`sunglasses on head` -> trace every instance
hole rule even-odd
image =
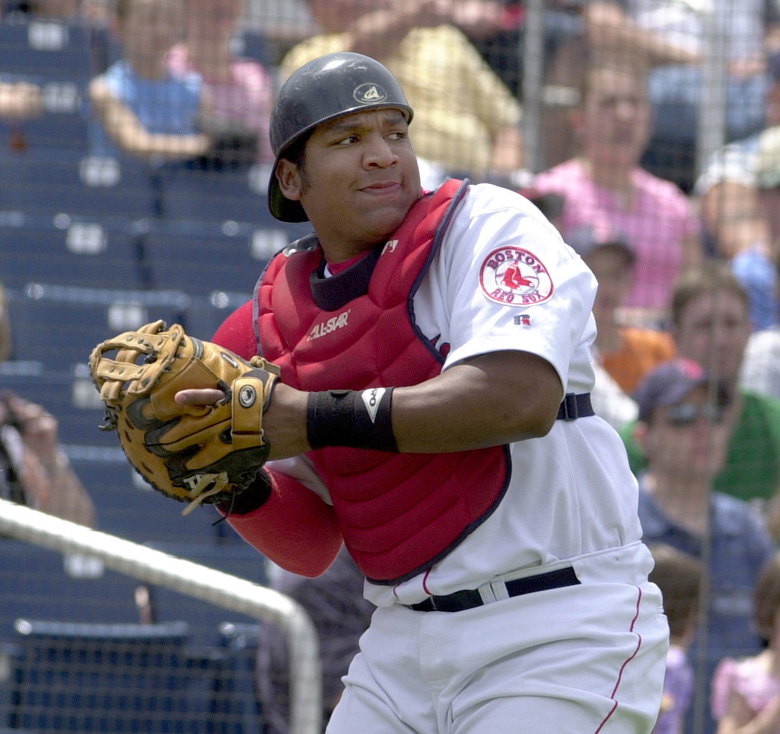
[[[667,412],[666,417],[667,422],[675,427],[687,426],[695,422],[698,418],[702,418],[711,423],[719,423],[723,420],[724,414],[724,409],[722,406],[709,403],[704,404],[688,403],[683,403],[670,407]]]

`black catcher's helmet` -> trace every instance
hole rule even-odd
[[[371,108],[400,108],[410,122],[414,114],[397,80],[384,66],[374,59],[357,53],[342,52],[322,56],[309,62],[294,72],[280,89],[271,114],[270,138],[275,160],[268,188],[269,209],[276,219],[288,222],[304,222],[307,217],[300,203],[286,198],[281,192],[275,173],[279,160],[291,146],[321,123],[345,115]]]

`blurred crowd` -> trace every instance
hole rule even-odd
[[[780,732],[780,500],[780,2],[776,0],[547,0],[543,13],[543,99],[530,99],[524,85],[529,11],[524,0],[300,0],[298,24],[268,0],[41,0],[5,3],[0,27],[38,19],[99,29],[104,40],[102,60],[86,90],[92,154],[213,166],[215,161],[250,166],[272,162],[268,136],[269,117],[276,90],[298,66],[324,53],[349,50],[379,58],[399,80],[415,112],[410,138],[421,161],[424,188],[433,188],[451,176],[512,187],[536,203],[590,267],[600,284],[593,310],[597,325],[594,406],[621,434],[640,487],[640,516],[657,561],[656,579],[666,596],[673,642],[658,734]],[[91,526],[95,510],[57,445],[56,420],[25,396],[6,395],[1,405],[4,463],[0,494]],[[306,605],[328,645],[326,716],[338,697],[338,682],[371,612],[359,597],[362,583],[346,557],[321,581],[278,577],[279,587]],[[7,77],[0,67],[0,119],[9,142],[0,156],[21,156],[13,138],[28,120],[47,114],[43,87],[35,81]],[[273,637],[261,645],[258,688],[272,732],[284,731],[284,711],[273,713],[284,695],[269,682],[285,662]],[[720,70],[721,106],[702,112],[702,97],[715,63]],[[540,150],[530,157],[524,132],[531,107],[540,116]],[[721,147],[700,155],[707,114],[720,126]],[[246,29],[264,41],[259,53],[236,52],[235,40]],[[0,337],[3,359],[13,359],[13,347]]]

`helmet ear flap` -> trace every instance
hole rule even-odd
[[[279,90],[271,115],[270,138],[275,160],[268,187],[269,208],[273,216],[281,221],[292,222],[306,222],[308,218],[297,200],[289,199],[283,194],[277,178],[277,171],[280,159],[302,154],[293,146],[303,144],[317,125],[338,117],[371,108],[397,108],[403,111],[408,121],[412,120],[413,112],[399,83],[386,67],[374,59],[360,54],[344,52],[330,54],[316,58],[295,71]]]

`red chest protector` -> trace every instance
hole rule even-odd
[[[322,254],[318,246],[278,255],[267,268],[258,289],[258,329],[263,355],[280,366],[283,382],[307,391],[414,385],[440,374],[443,359],[432,343],[415,329],[411,299],[437,250],[450,217],[467,187],[454,179],[416,203],[400,227],[387,242],[346,271],[330,279],[321,278]],[[317,471],[328,487],[345,541],[352,557],[370,580],[388,584],[399,582],[431,567],[488,517],[503,495],[510,476],[507,447],[443,454],[401,454],[330,446],[308,453]]]

